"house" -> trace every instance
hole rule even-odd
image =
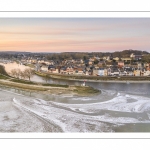
[[[89,60],[85,60],[84,62],[85,66],[89,66]]]
[[[83,59],[81,59],[80,62],[82,65],[84,63]]]
[[[126,76],[127,72],[125,71],[120,71],[119,76]]]
[[[108,70],[106,69],[104,69],[104,76],[108,76]]]
[[[97,60],[99,61],[101,59],[98,57],[94,57],[94,61]]]
[[[37,63],[35,66],[35,70],[37,71],[41,71],[41,67],[43,67],[41,65]]]
[[[145,62],[144,67],[146,70],[150,70],[150,63],[146,63]]]
[[[35,63],[33,64],[37,63],[37,59],[33,59],[32,58],[31,63]]]
[[[101,68],[98,70],[98,75],[101,76],[107,76],[108,74],[108,73],[107,69]]]
[[[37,62],[41,64],[44,63],[44,60],[38,60]]]
[[[141,60],[143,56],[144,55],[135,55],[134,60]]]
[[[113,59],[113,60],[118,61],[120,60],[118,59],[120,58],[116,57],[114,58]]]
[[[27,63],[31,63],[31,59],[27,59]]]
[[[67,74],[67,69],[66,71],[67,67],[63,67],[61,68],[60,69],[60,74]]]
[[[110,68],[112,65],[112,61],[107,61],[106,64],[106,66]]]
[[[119,61],[118,64],[119,69],[120,68],[124,67],[124,62],[123,61]]]
[[[130,58],[134,58],[135,56],[133,52],[131,55],[130,53]]]
[[[93,70],[91,69],[88,71],[89,75],[93,75]]]
[[[125,75],[129,76],[133,76],[135,74],[133,72],[134,68],[130,67],[124,67],[124,71]]]
[[[142,68],[142,64],[141,63],[137,63],[137,67],[140,71]]]
[[[95,58],[91,58],[88,60],[94,62]]]
[[[93,65],[95,60],[95,58],[90,58],[88,63],[89,65]]]
[[[133,62],[133,64],[132,62],[130,66],[133,68],[138,68],[137,62]]]
[[[48,65],[52,64],[48,61],[43,62],[47,65]]]
[[[141,60],[143,56],[144,55],[136,55],[133,53],[129,56],[134,60]]]
[[[110,76],[111,74],[111,68],[108,68],[107,71],[107,75]]]
[[[110,60],[110,56],[107,56],[105,57],[108,62]]]
[[[48,71],[48,67],[46,66],[42,66],[40,70],[43,71],[47,72]]]
[[[134,76],[141,76],[141,70],[134,70],[133,73]]]
[[[100,68],[98,71],[98,75],[100,76],[104,76],[104,68]]]
[[[21,59],[21,63],[25,65],[27,62],[27,60],[25,59]]]
[[[107,57],[104,56],[102,59],[103,60],[107,60]]]
[[[89,71],[87,71],[86,70],[85,75],[89,75]]]
[[[105,66],[106,66],[106,65],[105,61],[101,60],[102,61],[98,61],[100,62],[96,65],[101,68]]]
[[[111,71],[110,75],[119,75],[119,70],[117,66],[113,65],[112,67],[111,65]]]
[[[75,74],[82,75],[84,74],[84,69],[82,68],[76,68],[75,70]]]
[[[49,65],[48,68],[48,72],[53,73],[59,73],[59,68],[55,68],[57,67],[53,65]]]
[[[89,65],[93,65],[94,61],[89,61],[88,63]]]
[[[150,74],[150,70],[147,70],[143,72],[143,76],[149,76]]]
[[[74,69],[71,67],[67,67],[66,69],[66,73],[69,74],[74,74]]]
[[[131,63],[132,58],[121,58],[121,60],[125,63]]]
[[[93,76],[95,76],[100,75],[98,73],[99,69],[94,68],[93,71]]]

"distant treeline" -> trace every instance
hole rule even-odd
[[[71,52],[55,53],[38,53],[22,52],[0,52],[0,58],[9,58],[7,59],[16,58],[21,58],[23,56],[31,57],[35,58],[35,57],[43,59],[43,58],[49,60],[57,60],[61,61],[65,59],[81,59],[86,60],[90,58],[96,56],[94,57],[99,57],[101,58],[105,56],[117,57],[121,58],[130,57],[130,54],[134,53],[135,55],[150,54],[146,51],[138,50],[122,50],[124,51],[108,52],[89,52],[91,53],[85,52]]]
[[[99,57],[101,58],[105,56],[116,57],[123,58],[130,57],[130,56],[133,52],[136,55],[149,54],[149,53],[145,51],[135,50],[125,50],[121,51],[112,52],[94,52],[90,53],[86,52],[85,53],[81,52],[72,52],[56,53],[46,55],[46,58],[49,60],[57,60],[72,59],[81,59],[85,60],[90,58],[93,57]]]

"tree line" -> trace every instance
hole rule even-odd
[[[34,75],[34,70],[31,69],[31,68],[27,68],[23,71],[19,69],[12,69],[10,73],[11,75],[12,76],[19,79],[26,79],[30,80],[33,75]]]
[[[124,51],[107,52],[70,52],[54,53],[31,53],[15,52],[0,52],[0,58],[17,59],[18,59],[24,56],[29,57],[41,59],[52,60],[58,61],[58,63],[62,61],[62,60],[69,59],[81,59],[86,60],[90,58],[96,56],[94,57],[99,57],[101,58],[107,56],[123,58],[124,57],[130,57],[130,56],[133,52],[136,55],[146,55],[150,54],[146,51],[138,50],[122,50]]]
[[[122,50],[124,51],[108,52],[90,52],[92,53],[84,52],[69,52],[59,53],[47,54],[45,57],[49,60],[57,60],[72,59],[81,59],[86,60],[92,57],[99,57],[101,58],[107,56],[116,57],[123,58],[130,57],[130,56],[133,52],[136,55],[146,55],[150,54],[146,51],[136,50]]]

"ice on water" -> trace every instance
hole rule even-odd
[[[66,98],[70,101],[77,99],[77,103],[73,104],[69,103],[56,102],[52,100],[47,101],[47,100],[31,97],[26,96],[9,91],[1,89],[0,92],[1,97],[0,98],[0,132],[113,132],[113,126],[122,124],[131,123],[150,123],[150,98],[147,97],[130,94],[123,92],[117,92],[103,90],[103,91],[100,95],[91,97],[87,97],[63,96],[56,96],[57,99],[62,99]],[[79,101],[83,102],[85,103],[80,103]],[[145,118],[141,118],[142,115]]]

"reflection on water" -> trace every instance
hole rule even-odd
[[[139,94],[150,96],[150,91],[149,93],[150,85],[149,83],[129,83],[131,84],[123,83],[119,83],[103,82],[90,82],[86,81],[86,85],[91,86],[97,89],[111,90],[114,91],[125,91],[127,93],[136,94],[140,95]],[[48,81],[48,83],[58,84],[69,85],[77,85],[77,86],[82,84],[84,82],[80,81],[67,80],[57,79],[53,79],[51,77]],[[32,81],[41,82],[45,82],[42,78],[42,77],[35,75],[32,79]]]

